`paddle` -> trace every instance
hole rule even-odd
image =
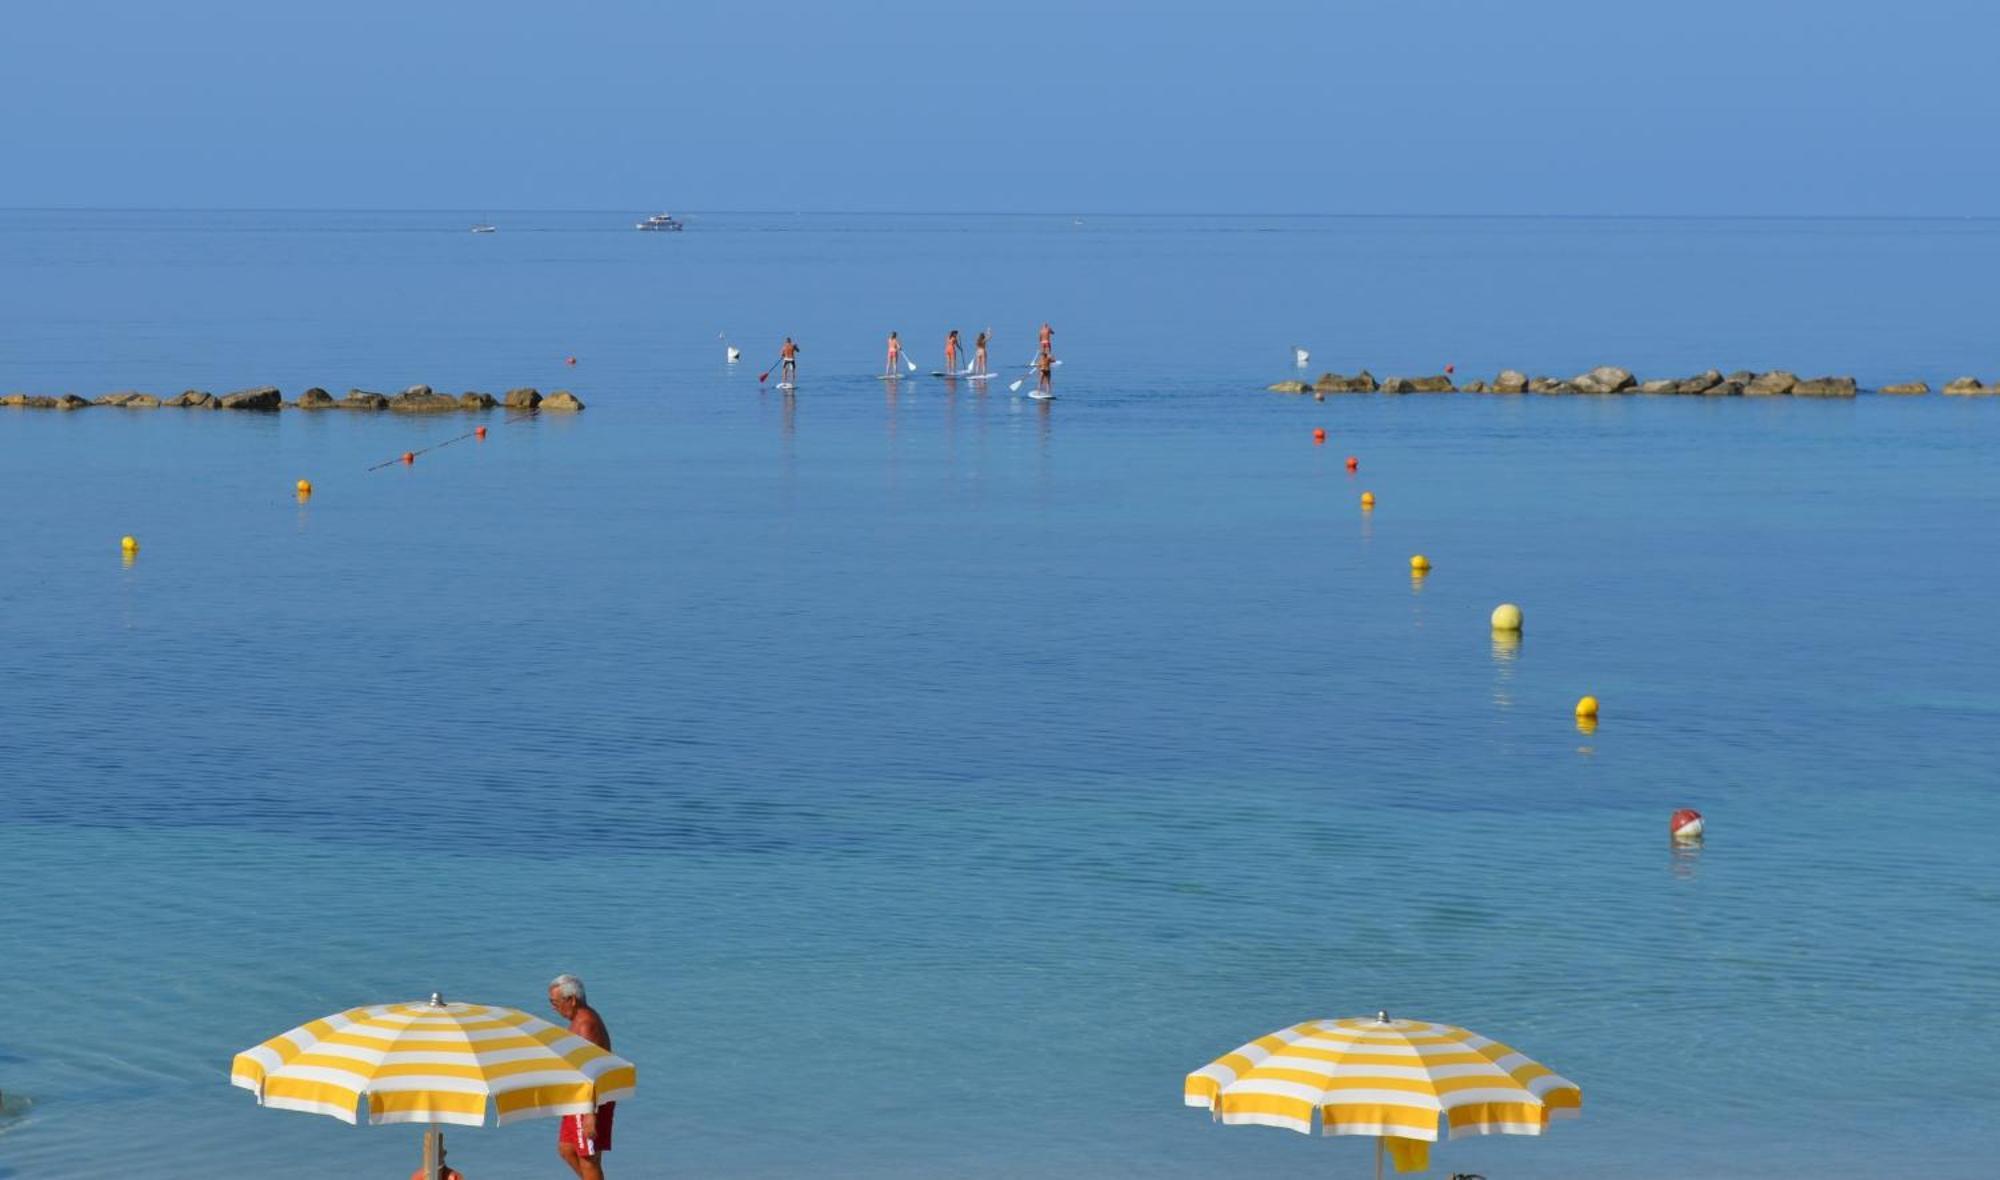
[[[1010,393],[1018,393],[1021,387],[1029,377],[1025,376],[1009,384],[1009,389]],[[1029,366],[1029,376],[1033,376],[1037,368],[1037,362],[1031,362]]]
[[[761,384],[765,382],[771,372],[779,368],[783,360],[782,353],[779,359],[769,368],[758,376],[758,382]]]

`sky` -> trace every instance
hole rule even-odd
[[[2000,100],[1990,53],[2000,41],[2000,5],[1987,0],[1260,0],[989,0],[673,0],[287,3],[283,0],[70,1],[9,4],[0,49],[0,207],[359,208],[847,211],[1979,216],[1993,212],[2000,162],[1992,147]]]

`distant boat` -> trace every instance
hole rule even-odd
[[[644,231],[659,231],[678,232],[684,230],[684,223],[676,219],[669,213],[662,213],[651,216],[636,224],[635,228]]]
[[[489,223],[481,223],[473,226],[470,232],[477,234],[488,233],[495,233],[497,227]]]

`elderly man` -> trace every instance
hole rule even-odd
[[[581,1180],[603,1180],[602,1153],[611,1149],[615,1102],[608,1102],[590,1114],[564,1116],[559,1130],[559,1155]],[[551,1007],[567,1021],[570,1032],[608,1051],[612,1050],[610,1036],[601,1016],[588,1004],[583,980],[565,972],[549,984],[548,995]]]

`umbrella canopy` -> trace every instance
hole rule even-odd
[[[1374,1017],[1306,1021],[1250,1042],[1186,1077],[1184,1103],[1210,1109],[1221,1123],[1277,1126],[1310,1134],[1315,1112],[1326,1135],[1367,1135],[1390,1139],[1435,1142],[1442,1114],[1452,1137],[1492,1133],[1540,1135],[1551,1120],[1580,1114],[1580,1088],[1511,1048],[1463,1028],[1378,1014]],[[1420,1150],[1398,1161],[1424,1159]]]
[[[262,1106],[330,1115],[353,1124],[364,1095],[370,1124],[411,1123],[484,1124],[489,1098],[502,1125],[521,1119],[587,1113],[634,1092],[636,1067],[562,1028],[515,1009],[468,1003],[445,1003],[435,995],[430,1002],[363,1006],[310,1022],[235,1056],[231,1083],[256,1093]]]

